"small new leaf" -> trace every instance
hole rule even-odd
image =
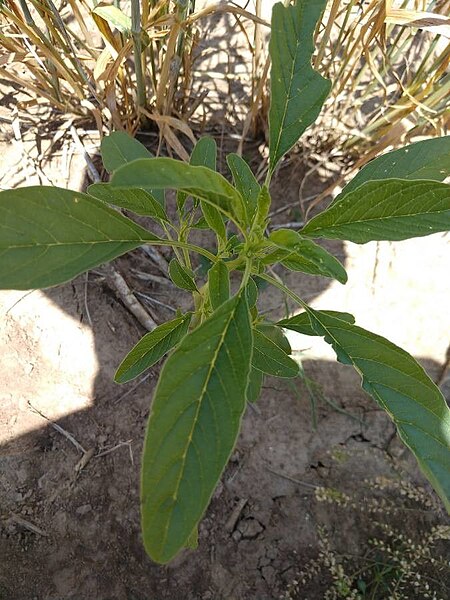
[[[388,179],[364,183],[307,223],[300,233],[309,237],[319,237],[346,240],[361,244],[375,240],[397,241],[450,230],[450,186],[440,182],[416,180],[411,181],[396,179]]]
[[[193,274],[176,259],[174,257],[169,264],[169,275],[174,284],[179,288],[191,291],[198,291],[193,276]]]
[[[155,364],[187,334],[188,329],[191,318],[191,314],[189,313],[182,316],[162,324],[152,331],[143,336],[127,355],[119,366],[115,375],[115,381],[121,384],[133,380],[149,368]]]
[[[340,262],[323,248],[310,240],[303,238],[295,231],[284,229],[273,231],[268,238],[279,248],[291,252],[286,256],[280,256],[281,263],[290,270],[303,272],[315,275],[320,275],[333,278],[344,284],[347,280],[347,274],[344,268]]]
[[[208,272],[208,282],[209,296],[212,309],[214,310],[229,299],[230,295],[230,285],[229,272],[227,267],[223,261],[218,260],[211,268]]]
[[[236,188],[240,193],[247,206],[247,215],[250,223],[252,222],[258,206],[258,198],[260,193],[261,187],[255,177],[249,166],[245,160],[237,154],[232,153],[226,156],[227,163],[233,176],[233,181]]]
[[[241,293],[225,303],[207,320],[185,337],[163,367],[154,398],[145,441],[142,468],[141,502],[144,545],[151,558],[160,563],[168,563],[191,539],[191,534],[203,514],[235,444],[246,403],[246,394],[252,354],[252,334],[245,294]]]

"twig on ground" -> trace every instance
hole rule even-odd
[[[175,309],[171,306],[167,304],[157,300],[146,294],[141,292],[136,292],[136,295],[143,298],[145,300],[151,304],[155,304],[163,307],[169,310],[174,313],[176,313],[176,309]]]
[[[135,317],[141,324],[145,328],[149,331],[151,331],[157,327],[157,324],[143,306],[137,299],[131,290],[123,277],[119,272],[111,263],[102,267],[106,275],[106,281],[111,288],[115,291],[117,295],[126,307]]]
[[[49,422],[52,427],[72,443],[77,450],[82,453],[86,455],[86,451],[83,447],[74,437],[74,436],[64,429],[59,425],[55,423],[45,415],[41,411],[35,407],[28,401],[28,405],[30,408],[32,410],[48,422]]]
[[[163,274],[167,276],[169,271],[169,266],[167,261],[157,249],[149,245],[142,245],[141,249],[158,267]]]
[[[320,486],[302,481],[274,470],[267,466],[266,465],[266,469],[273,474],[280,477],[299,485],[312,489],[316,489],[320,487]]]
[[[144,281],[151,281],[157,283],[161,285],[166,285],[173,286],[173,282],[165,277],[163,277],[144,272],[134,269],[130,269],[133,274],[138,278]]]
[[[227,521],[224,527],[228,533],[232,533],[238,521],[240,516],[248,501],[248,499],[244,498],[238,501]]]
[[[275,225],[270,228],[273,231],[280,229],[299,229],[304,226],[304,222],[299,221],[297,222],[291,222],[279,224]]]
[[[11,512],[10,514],[11,520],[12,520],[19,525],[23,527],[36,534],[40,535],[44,537],[49,537],[49,534],[29,521],[23,518],[15,513]]]
[[[132,440],[130,438],[130,440],[122,442],[120,442],[114,446],[95,455],[95,459],[100,457],[105,456],[113,452],[122,447],[126,446],[130,447],[131,445]],[[133,459],[131,457],[131,462],[133,463]],[[132,455],[130,452],[130,458]]]
[[[152,372],[149,372],[138,382],[131,388],[126,392],[113,401],[114,403],[115,404],[119,402],[129,395],[133,392],[143,383],[152,376]]]

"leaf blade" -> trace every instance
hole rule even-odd
[[[213,315],[187,336],[183,340],[164,365],[154,399],[145,442],[142,471],[142,517],[144,545],[151,558],[162,563],[168,562],[186,543],[208,504],[215,486],[234,447],[246,401],[246,391],[252,351],[252,335],[245,295],[241,293],[221,306]],[[226,373],[228,377],[226,388],[222,380]]]
[[[414,454],[422,470],[442,499],[448,510],[450,510],[450,410],[436,385],[429,378],[422,367],[405,351],[382,337],[351,324],[309,308],[308,312],[317,335],[324,336],[326,341],[333,347],[340,361],[354,366],[361,376],[363,389],[371,395],[387,412],[396,425],[401,438]]]
[[[136,378],[146,370],[155,364],[186,335],[192,315],[188,312],[187,314],[162,324],[152,331],[143,336],[138,342],[130,351],[123,360],[116,371],[114,379],[116,383],[126,383]]]
[[[339,195],[335,198],[334,203],[368,181],[393,178],[411,180],[419,179],[426,180],[443,181],[450,172],[450,135],[417,142],[385,154],[376,158],[363,167],[351,181],[347,184]]]
[[[219,260],[208,270],[208,285],[210,302],[213,310],[217,309],[222,304],[228,300],[230,296],[230,281],[228,268],[223,261]]]
[[[314,50],[313,36],[316,25],[325,7],[326,0],[296,0],[296,5],[286,6],[278,2],[273,8],[271,33],[269,52],[272,60],[271,79],[271,102],[269,116],[269,139],[270,171],[273,172],[280,159],[296,142],[308,126],[315,121],[332,85],[311,67],[311,58]]]
[[[296,377],[299,373],[299,365],[274,341],[264,332],[258,329],[254,329],[254,349],[253,353],[252,366],[264,373],[278,377],[287,378]]]
[[[245,223],[242,198],[229,182],[219,174],[203,166],[192,166],[170,158],[153,158],[136,160],[119,168],[113,175],[110,183],[116,187],[138,187],[155,189],[176,189],[198,198],[221,210],[228,217],[241,223]]]
[[[102,139],[100,148],[104,166],[108,173],[111,173],[120,167],[135,160],[145,158],[150,158],[153,156],[147,148],[137,140],[128,134],[122,131],[115,131]]]
[[[396,179],[386,179],[363,184],[307,223],[300,233],[305,236],[347,240],[361,244],[375,240],[399,241],[413,237],[421,237],[450,229],[450,186],[440,182],[416,180],[411,181]]]
[[[239,192],[247,205],[247,213],[250,224],[251,223],[255,214],[256,214],[258,203],[258,198],[261,190],[261,186],[256,179],[250,167],[242,157],[235,153],[227,154],[226,160],[233,177],[233,181],[236,188]]]
[[[68,281],[81,273],[110,260],[149,241],[155,241],[159,238],[137,225],[102,202],[88,195],[54,187],[33,186],[0,192],[0,287],[4,289],[21,289],[44,288]]]
[[[113,188],[109,183],[96,183],[89,186],[87,192],[91,195],[103,201],[121,208],[129,210],[139,215],[152,217],[165,222],[169,222],[169,219],[161,203],[151,195],[148,191],[138,188]]]

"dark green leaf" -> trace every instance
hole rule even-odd
[[[305,335],[316,336],[317,334],[311,325],[309,316],[307,312],[301,312],[299,314],[287,319],[280,320],[277,325],[297,332]],[[351,324],[355,322],[354,316],[348,313],[343,312],[322,310],[321,313],[342,320]]]
[[[250,373],[246,397],[248,402],[256,402],[259,398],[261,393],[261,389],[263,384],[264,376],[263,372],[256,368],[252,367]]]
[[[347,279],[347,274],[344,268],[340,262],[323,248],[310,240],[301,237],[297,232],[286,229],[281,229],[271,233],[269,239],[279,248],[290,251],[289,255],[280,257],[282,264],[291,270],[304,272],[311,274],[334,278],[341,283],[346,283]]]
[[[97,199],[84,194],[54,187],[35,186],[0,192],[0,288],[24,289],[49,287],[70,280],[81,273],[115,258],[147,242],[158,238]]]
[[[145,190],[138,188],[113,188],[109,183],[97,183],[89,186],[87,191],[92,196],[121,208],[127,209],[137,214],[145,216],[153,217],[159,220],[167,222],[169,221],[168,217],[161,203]]]
[[[346,364],[352,364],[362,377],[362,386],[388,413],[396,425],[399,435],[416,457],[423,471],[450,511],[450,411],[438,388],[429,378],[421,366],[406,352],[384,338],[356,326],[308,308],[313,328],[335,349],[338,360]]]
[[[221,213],[213,206],[205,202],[201,202],[201,209],[204,216],[205,220],[210,228],[214,231],[221,240],[225,241],[227,237],[225,224],[222,217]]]
[[[339,200],[366,182],[376,180],[382,180],[391,178],[411,180],[415,179],[442,181],[450,174],[450,136],[444,136],[416,142],[403,148],[393,151],[376,158],[363,167],[353,179],[346,185],[341,193],[336,197],[335,202]]]
[[[375,240],[387,240],[394,241],[423,236],[450,229],[450,185],[432,181],[388,179],[365,183],[311,220],[299,233],[312,237],[321,237],[346,240],[361,244]]]
[[[189,313],[166,322],[156,328],[142,337],[139,341],[127,355],[119,366],[115,375],[115,381],[118,383],[125,383],[135,378],[155,364],[187,334],[188,329],[191,318],[191,314]]]
[[[209,295],[211,306],[214,310],[229,299],[230,295],[230,285],[229,272],[227,267],[223,261],[219,260],[211,267],[208,273],[208,281]]]
[[[295,5],[285,6],[281,3],[275,4],[273,8],[269,52],[272,60],[271,79],[271,101],[269,117],[270,133],[270,169],[272,173],[281,158],[297,141],[307,127],[315,121],[328,94],[331,86],[330,82],[317,73],[311,66],[311,59],[314,49],[313,37],[314,31],[326,4],[326,0],[297,0]]]
[[[174,284],[181,289],[185,289],[191,291],[198,291],[193,277],[193,273],[188,270],[187,268],[180,264],[178,260],[174,258],[169,264],[169,275]]]
[[[256,328],[254,331],[254,348],[252,366],[265,373],[279,377],[286,377],[284,378],[296,377],[299,373],[299,367],[297,363],[287,355],[285,351],[281,348],[269,337],[265,335],[266,334]]]
[[[234,218],[240,222],[244,222],[244,211],[242,197],[221,175],[212,171],[206,167],[198,166],[192,166],[170,158],[154,158],[137,160],[121,167],[113,175],[111,184],[116,187],[137,187],[154,189],[173,189],[183,191],[188,194],[205,201],[218,209],[230,218]]]
[[[219,307],[216,312],[196,329],[185,337],[163,367],[153,402],[143,453],[141,497],[144,545],[151,558],[157,562],[166,563],[184,546],[209,503],[211,496],[232,451],[239,431],[241,418],[246,404],[246,392],[252,353],[252,336],[245,294],[240,294]]]
[[[276,344],[284,352],[289,355],[292,353],[292,350],[289,342],[282,330],[276,323],[276,325],[269,323],[259,323],[255,328],[262,333]]]
[[[153,156],[146,147],[137,140],[126,133],[122,131],[116,131],[104,137],[101,143],[101,153],[105,169],[110,173],[122,166],[137,159],[150,158]]]
[[[261,187],[255,177],[249,166],[245,160],[237,154],[232,153],[227,156],[226,160],[232,174],[235,187],[238,190],[247,206],[247,213],[250,224],[251,223],[256,212],[258,204],[258,198],[260,193]]]

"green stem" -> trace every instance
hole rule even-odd
[[[264,274],[258,274],[258,277],[266,281],[279,289],[297,303],[301,306],[307,311],[310,312],[310,308],[307,303],[306,303],[298,296],[288,288],[281,282],[274,278],[268,275],[263,273]]]
[[[154,239],[146,240],[144,238],[143,243],[145,244],[157,246],[170,246],[174,248],[178,248],[185,249],[195,252],[204,256],[214,263],[217,262],[217,258],[214,254],[202,248],[195,245],[178,241],[172,240],[152,240]]]

